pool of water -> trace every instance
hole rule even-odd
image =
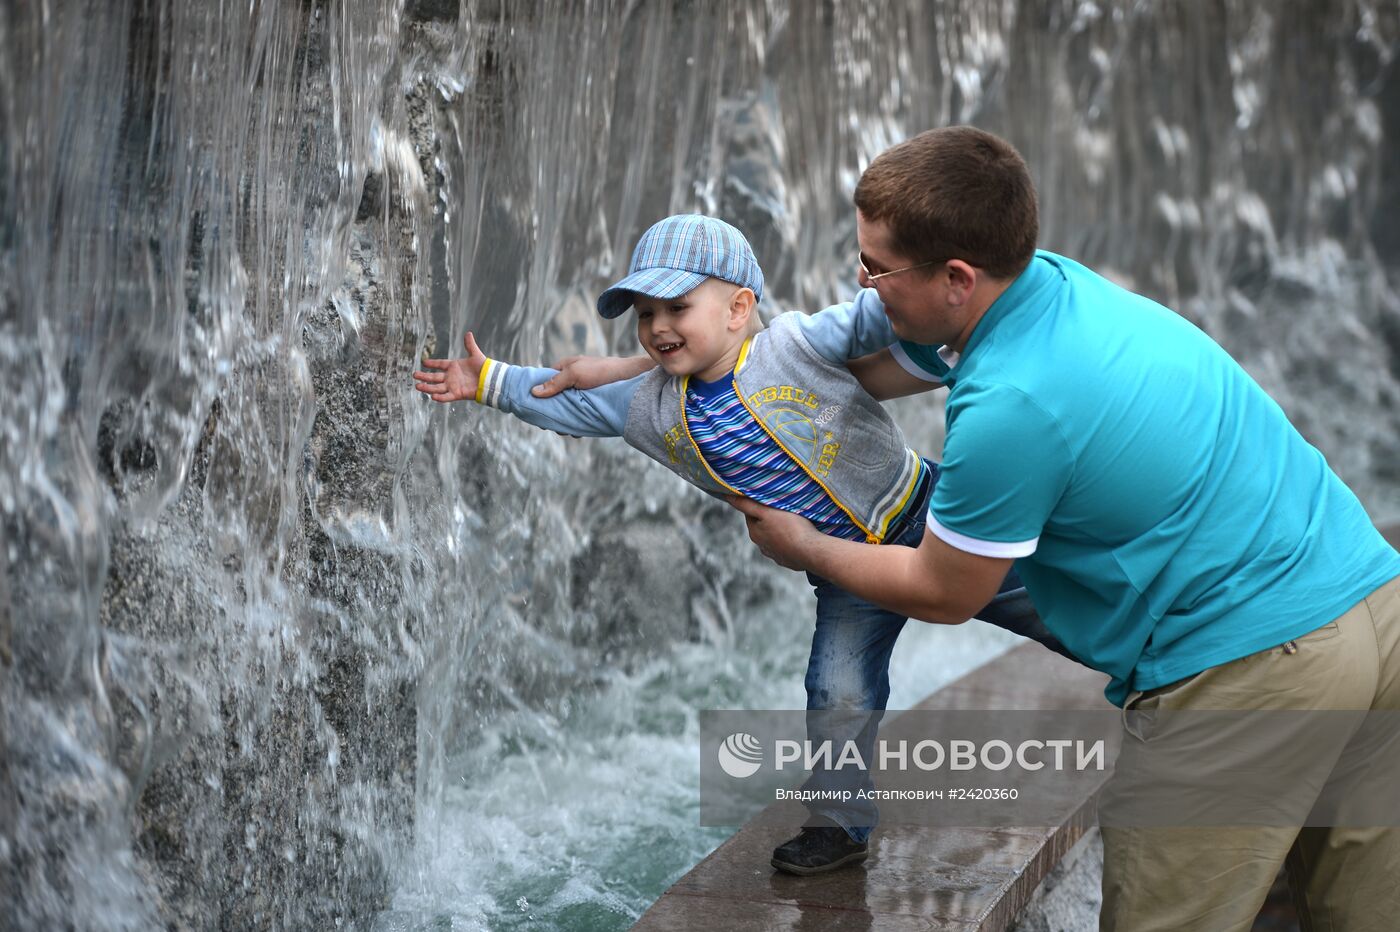
[[[787,610],[751,620],[731,645],[687,644],[637,670],[614,675],[604,688],[571,704],[567,714],[553,721],[515,715],[487,731],[478,747],[453,762],[458,775],[438,804],[422,811],[417,859],[406,872],[389,909],[373,920],[372,932],[543,928],[602,931],[628,928],[660,894],[729,835],[733,829],[699,825],[698,712],[708,708],[802,708],[802,685],[815,601],[795,588]],[[892,661],[891,709],[905,708],[969,669],[1009,648],[1018,638],[978,621],[954,628],[911,622],[903,633]]]

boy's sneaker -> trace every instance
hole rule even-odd
[[[799,875],[812,875],[863,861],[868,857],[868,844],[855,842],[842,827],[804,827],[798,835],[775,848],[770,864],[778,870]]]

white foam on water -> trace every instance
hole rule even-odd
[[[420,861],[395,896],[392,908],[374,921],[373,932],[413,932],[430,929],[506,929],[517,928],[626,929],[670,885],[732,833],[732,829],[699,825],[698,713],[707,708],[803,708],[803,681],[815,603],[804,587],[780,612],[746,621],[732,647],[687,643],[633,673],[617,673],[599,693],[578,699],[548,744],[536,725],[504,715],[471,753],[453,761],[458,774],[439,805],[420,814]],[[904,708],[1021,640],[980,621],[956,627],[909,622],[892,659],[891,708]]]

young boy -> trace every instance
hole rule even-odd
[[[633,254],[628,275],[601,295],[597,307],[604,318],[615,318],[635,305],[638,340],[657,368],[625,381],[541,399],[529,391],[554,371],[509,365],[484,357],[470,332],[465,335],[466,359],[425,359],[415,387],[440,402],[472,398],[543,428],[583,437],[619,436],[684,479],[716,496],[738,495],[805,516],[827,535],[874,544],[916,546],[923,537],[926,511],[938,469],[906,446],[901,431],[844,366],[846,361],[892,345],[896,339],[874,292],[814,314],[782,313],[764,330],[755,308],[763,293],[763,276],[749,244],[737,229],[712,217],[684,215],[665,218],[645,232]],[[878,608],[809,573],[817,598],[817,620],[806,679],[809,710],[870,711],[869,715],[826,717],[813,741],[855,739],[867,761],[889,693],[888,665],[895,641],[907,618]],[[873,785],[867,773],[852,774],[815,769],[804,790],[851,790],[851,801],[813,803],[807,827],[773,852],[772,866],[791,873],[812,874],[864,860],[878,809],[854,792]],[[983,617],[1063,651],[1036,618],[1014,573]]]

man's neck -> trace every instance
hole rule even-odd
[[[1014,280],[1002,279],[980,278],[977,283],[969,300],[970,314],[967,322],[956,341],[948,346],[960,355],[964,351],[975,329],[999,297],[1010,287]]]

